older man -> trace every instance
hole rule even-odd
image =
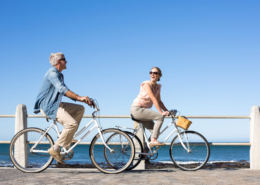
[[[60,153],[60,147],[68,148],[73,139],[73,137],[80,123],[84,113],[84,106],[70,103],[61,102],[62,96],[66,96],[76,101],[86,102],[90,107],[92,103],[88,96],[80,96],[74,93],[68,89],[64,82],[64,77],[62,71],[67,68],[66,66],[67,62],[65,58],[63,53],[51,53],[49,60],[52,66],[47,72],[44,77],[41,85],[39,93],[37,97],[34,109],[34,113],[38,113],[40,112],[50,118],[55,119],[64,126],[64,128],[53,148],[48,149],[48,153],[57,160],[60,164],[65,164]]]

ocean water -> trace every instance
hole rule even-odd
[[[209,161],[209,162],[226,161],[224,162],[236,161],[240,161],[242,160],[249,161],[249,153],[250,147],[248,146],[210,146],[211,151]],[[91,160],[89,156],[89,145],[79,145],[74,148],[74,155],[72,159],[68,161],[65,162],[68,164],[80,164],[91,163]],[[0,167],[9,166],[13,166],[9,156],[9,144],[0,144]],[[156,162],[167,162],[171,161],[171,159],[169,153],[169,146],[167,145],[162,147],[158,150],[158,155],[157,159],[153,160]]]

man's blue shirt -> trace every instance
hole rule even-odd
[[[37,97],[36,102],[34,108],[34,113],[38,114],[41,108],[45,114],[49,117],[53,119],[56,119],[57,109],[58,111],[59,104],[63,95],[67,93],[69,89],[68,88],[64,83],[64,78],[62,73],[60,73],[56,67],[53,67],[48,70],[43,79],[38,96]]]

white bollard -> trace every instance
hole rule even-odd
[[[144,142],[145,144],[144,140],[144,138],[143,134],[144,136],[142,129],[139,129],[139,130],[136,135],[140,140],[142,144],[142,145],[144,149]],[[138,166],[133,169],[137,170],[141,170],[145,169],[145,161],[143,160],[142,159]],[[138,128],[139,123],[134,121],[134,128]]]
[[[250,169],[257,170],[259,170],[260,168],[260,110],[259,106],[256,106],[256,105],[251,108],[251,112],[250,117],[251,117],[250,124],[250,145],[251,143],[250,152]]]
[[[16,109],[15,120],[15,134],[24,129],[27,128],[27,110],[25,105],[21,104],[19,104]],[[26,135],[25,137],[21,137],[21,138],[17,140],[19,144],[19,146],[15,146],[14,150],[15,154],[15,158],[17,159],[22,155],[24,155],[24,160],[19,160],[19,162],[20,166],[25,167],[27,167],[28,163],[28,151],[26,142],[27,138]]]

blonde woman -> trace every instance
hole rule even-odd
[[[150,147],[158,146],[162,146],[166,144],[160,143],[157,139],[159,135],[160,129],[163,123],[164,119],[164,117],[169,115],[167,108],[166,108],[161,100],[160,94],[161,90],[161,84],[157,84],[157,82],[160,81],[161,76],[162,78],[162,73],[160,69],[157,67],[152,67],[151,71],[150,72],[150,81],[144,81],[141,85],[139,94],[132,104],[130,112],[133,118],[140,121],[146,129],[147,128],[151,133],[152,131]],[[158,111],[158,112],[149,109],[151,108],[153,104]],[[155,123],[152,121],[155,120]]]

